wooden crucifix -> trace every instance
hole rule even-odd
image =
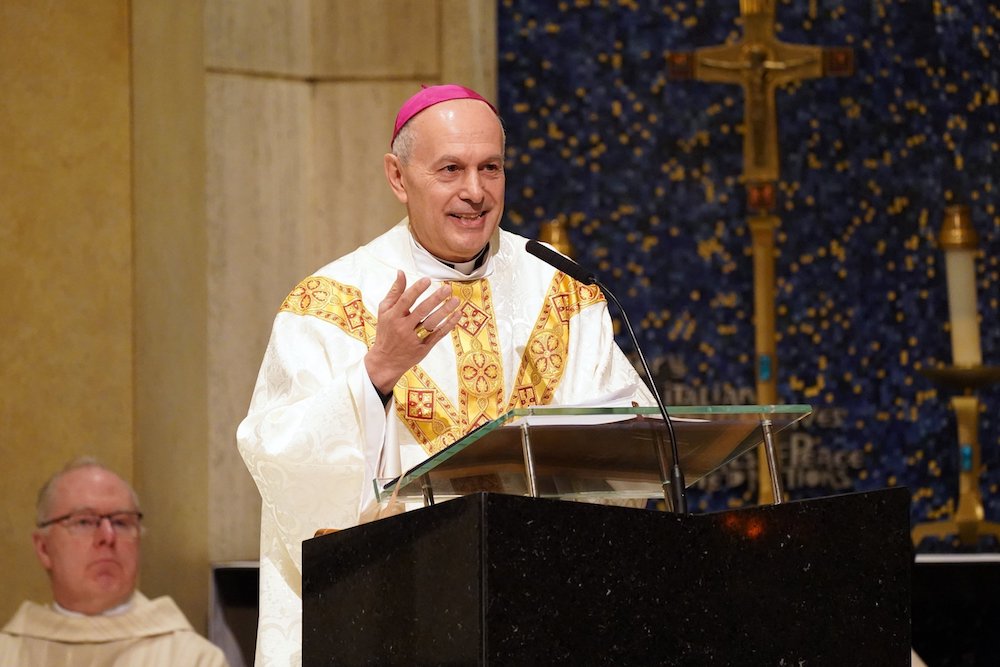
[[[744,89],[743,181],[746,186],[753,255],[756,376],[757,404],[777,403],[775,311],[774,246],[776,183],[779,177],[779,159],[775,89],[783,84],[826,76],[846,76],[854,73],[853,50],[848,47],[827,47],[785,43],[775,37],[775,0],[740,0],[740,12],[745,27],[742,42],[698,48],[693,52],[670,52],[667,56],[668,78],[675,80],[693,79],[707,82],[737,84]],[[758,457],[758,500],[759,504],[783,502],[780,475],[775,466],[766,466],[765,454],[762,447]],[[764,475],[765,470],[771,470],[770,478]]]

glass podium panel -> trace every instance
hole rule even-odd
[[[394,497],[401,502],[428,502],[481,492],[492,492],[580,500],[610,498],[663,498],[671,464],[669,432],[657,407],[574,408],[531,407],[515,409],[473,431],[398,478],[373,480],[379,503]],[[739,406],[672,406],[667,409],[675,432],[681,467],[688,486],[811,413],[809,405],[743,405]]]

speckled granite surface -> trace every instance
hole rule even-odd
[[[909,660],[912,548],[909,538],[909,493],[903,488],[707,514],[681,516],[651,511],[491,494],[477,494],[304,542],[304,664],[455,665],[907,665]]]

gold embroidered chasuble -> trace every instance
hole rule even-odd
[[[605,302],[597,289],[574,282],[525,251],[526,238],[498,228],[484,263],[469,276],[446,266],[417,244],[405,219],[369,243],[322,267],[295,288],[276,315],[246,416],[237,430],[237,446],[261,494],[261,573],[257,666],[298,664],[301,658],[301,544],[320,528],[346,528],[370,519],[378,507],[372,480],[401,474],[482,422],[518,406],[592,403],[613,395],[645,405],[654,404],[641,379],[617,345]],[[376,337],[377,304],[388,291],[401,270],[409,283],[425,276],[436,286],[446,282],[461,301],[461,323],[396,383],[391,411],[382,404],[364,366],[364,356]]]
[[[503,362],[489,282],[486,278],[468,281],[448,281],[463,316],[450,335],[457,363],[458,385],[457,404],[448,397],[421,366],[414,366],[397,382],[394,391],[397,414],[417,443],[429,454],[436,453],[476,428],[515,408],[549,404],[565,371],[571,318],[587,307],[604,301],[603,295],[596,286],[582,284],[557,271],[552,279],[521,358],[513,389],[508,395],[504,382]],[[371,347],[375,340],[376,318],[364,307],[359,289],[322,276],[312,276],[302,281],[282,303],[281,311],[318,317],[335,325],[347,334]]]

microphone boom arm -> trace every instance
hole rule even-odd
[[[616,305],[637,352],[647,379],[647,384],[654,397],[668,432],[671,450],[672,464],[669,474],[669,479],[663,479],[663,486],[670,484],[670,493],[664,496],[671,501],[671,509],[676,513],[688,514],[684,476],[680,465],[678,447],[674,427],[660,395],[626,312],[617,298],[609,288],[599,280],[595,273],[587,270],[578,263],[535,240],[527,240],[525,248],[529,253],[572,278],[584,284],[595,284]],[[668,477],[663,459],[662,446],[658,446],[657,453],[660,458],[661,477]]]
[[[676,436],[673,424],[667,412],[643,353],[625,310],[615,295],[603,282],[592,275],[593,281],[616,306],[622,315],[622,320],[637,352],[645,374],[648,380],[647,385],[652,393],[663,418],[667,430],[671,451],[672,463],[669,480],[672,508],[675,513],[687,514],[686,486],[682,469],[679,463],[679,454]]]

